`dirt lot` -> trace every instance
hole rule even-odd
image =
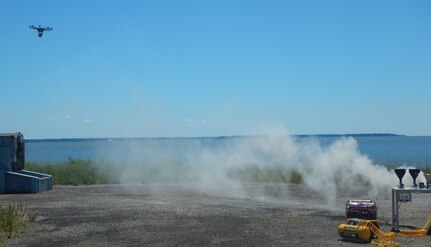
[[[37,216],[36,222],[31,223],[27,232],[6,242],[6,246],[230,246],[369,246],[367,245],[340,241],[336,232],[337,226],[344,220],[344,202],[353,196],[339,195],[337,201],[327,205],[319,194],[311,192],[302,186],[279,184],[248,184],[243,187],[247,194],[241,197],[229,197],[199,192],[188,188],[195,186],[189,184],[173,185],[106,185],[84,186],[55,186],[52,191],[35,194],[12,194],[0,195],[0,204],[5,205],[12,202],[23,203]],[[425,222],[427,214],[431,211],[431,194],[413,194],[413,202],[401,206],[400,224],[422,226]],[[371,198],[377,201],[379,217],[389,221],[391,216],[391,202],[389,190],[387,197]],[[404,246],[431,246],[431,236],[413,238],[399,237],[395,240]],[[364,198],[363,192],[367,188],[359,188],[354,198]],[[389,231],[390,226],[383,224],[383,231]]]

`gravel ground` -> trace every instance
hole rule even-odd
[[[367,198],[363,195],[367,188],[356,188],[354,197],[340,194],[336,201],[328,205],[320,194],[311,191],[300,185],[276,184],[244,184],[245,196],[239,197],[227,197],[220,194],[198,192],[190,187],[200,187],[196,184],[157,184],[155,185],[103,185],[81,186],[54,186],[53,190],[35,194],[8,194],[0,195],[0,205],[6,205],[12,202],[25,204],[37,217],[36,221],[30,224],[27,232],[15,238],[6,241],[6,246],[368,246],[361,244],[341,241],[336,231],[338,225],[344,221],[344,204],[347,199]],[[431,194],[414,194],[412,203],[403,203],[400,212],[400,224],[412,226],[422,226],[431,210]],[[391,201],[389,191],[387,197],[370,198],[377,202],[383,230],[388,232],[391,227],[383,222],[391,219]],[[404,246],[431,246],[431,236],[424,237],[397,237],[396,241]]]

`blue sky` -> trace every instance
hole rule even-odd
[[[413,135],[431,135],[431,1],[345,1],[231,1],[107,1],[9,1],[0,1],[0,79],[1,87],[0,132],[23,132],[26,138],[102,137],[162,137],[207,136],[260,134],[274,126],[283,126],[290,134],[361,133],[385,132]],[[35,30],[28,29],[29,25],[50,25],[55,29],[39,39]]]

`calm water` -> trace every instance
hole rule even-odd
[[[108,161],[141,160],[152,161],[150,160],[171,159],[181,160],[185,154],[226,148],[227,143],[234,138],[179,138],[165,139],[161,138],[159,139],[131,139],[125,140],[73,141],[51,142],[30,142],[26,143],[26,160],[34,162],[59,162],[67,160],[69,157],[75,159],[107,160]],[[365,137],[355,137],[359,145],[359,151],[370,158],[376,163],[383,164],[405,164],[423,166],[431,166],[431,136],[419,137],[393,136],[367,136]],[[320,137],[317,139],[322,145],[326,145],[338,138]],[[300,139],[309,138],[307,137],[301,137]]]

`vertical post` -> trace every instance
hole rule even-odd
[[[399,193],[400,191],[396,189],[395,190],[395,201],[394,199],[395,207],[395,221],[396,219],[395,225],[396,229],[399,229],[399,205],[400,205],[398,201],[399,201]]]
[[[399,193],[400,191],[396,188],[392,188],[392,223],[394,228],[398,230],[399,228],[399,206],[398,202],[399,198]]]
[[[395,190],[396,189],[392,188],[391,199],[392,197],[392,224],[395,228],[396,223],[395,214],[395,207],[396,207],[394,203],[395,203],[395,197],[394,192],[395,194]]]

